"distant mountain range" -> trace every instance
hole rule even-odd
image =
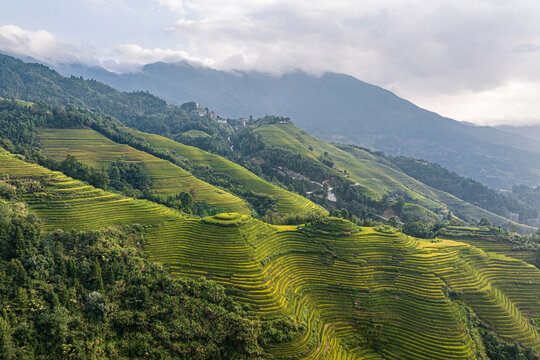
[[[155,63],[144,66],[140,72],[121,74],[112,73],[102,68],[91,68],[79,65],[65,65],[56,67],[59,72],[98,80],[124,91],[147,90],[173,104],[195,101],[209,107],[224,117],[256,117],[272,114],[290,117],[303,129],[320,138],[336,142],[351,143],[397,155],[411,156],[438,163],[465,176],[478,180],[489,186],[500,189],[508,189],[515,184],[540,185],[540,143],[518,132],[488,127],[478,127],[452,120],[421,108],[389,91],[343,74],[327,73],[319,77],[300,71],[277,76],[256,72],[226,72],[182,62],[174,63]]]
[[[504,125],[496,127],[501,130],[522,136],[533,140],[537,142],[540,140],[540,125],[513,126]]]

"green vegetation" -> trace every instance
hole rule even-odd
[[[147,250],[151,258],[170,265],[174,273],[195,276],[203,275],[235,289],[235,299],[251,305],[251,313],[263,315],[285,313],[306,325],[306,333],[290,342],[269,349],[278,358],[314,358],[326,356],[330,358],[376,356],[374,350],[389,358],[444,359],[485,358],[484,345],[461,326],[460,307],[454,300],[455,295],[501,336],[511,342],[516,341],[525,347],[540,348],[540,340],[535,325],[527,320],[529,316],[537,317],[540,305],[534,293],[540,291],[540,271],[535,267],[511,258],[491,256],[472,246],[449,240],[416,240],[395,231],[377,232],[369,228],[359,229],[346,220],[330,218],[297,230],[296,226],[271,226],[252,220],[230,227],[199,220],[192,220],[170,223],[148,234]]]
[[[270,325],[292,331],[280,336],[278,330],[265,330],[264,351],[278,358],[314,358],[326,356],[330,358],[378,358],[380,353],[389,358],[446,359],[482,358],[486,350],[484,344],[461,326],[460,305],[456,304],[456,297],[501,337],[524,348],[539,349],[540,342],[534,322],[540,312],[540,303],[534,294],[540,291],[540,270],[513,258],[491,255],[467,244],[450,240],[418,240],[394,231],[360,228],[346,220],[338,218],[315,220],[303,226],[272,226],[239,214],[224,214],[198,220],[180,216],[171,211],[167,214],[128,217],[135,210],[126,204],[116,208],[116,213],[124,214],[122,220],[109,219],[110,215],[101,211],[83,214],[84,221],[73,221],[63,203],[85,202],[85,211],[95,205],[80,189],[82,184],[68,178],[74,188],[70,198],[52,202],[50,197],[57,189],[50,176],[57,174],[5,154],[1,158],[0,168],[10,179],[5,183],[16,184],[18,198],[31,200],[28,210],[43,217],[48,229],[91,226],[97,228],[119,223],[129,224],[144,221],[149,225],[158,225],[144,228],[145,250],[152,260],[168,265],[174,274],[198,277],[202,275],[227,287],[236,301],[248,305],[248,316],[264,318],[262,329]],[[54,212],[42,211],[54,203],[58,205]],[[277,338],[287,342],[278,345],[272,344]],[[139,204],[142,200],[125,200]]]
[[[299,214],[299,215],[313,213],[324,214],[325,210],[303,197],[299,195],[281,188],[262,179],[245,168],[229,160],[222,157],[191,146],[182,144],[161,136],[134,131],[133,133],[145,139],[150,144],[159,149],[168,149],[188,160],[193,173],[211,183],[231,189],[232,192],[244,197],[249,196],[249,191],[253,194],[261,194],[275,199],[275,212],[280,215]],[[261,215],[265,215],[264,211]]]
[[[116,143],[95,131],[90,129],[41,129],[38,133],[38,140],[43,149],[43,153],[50,158],[59,160],[69,154],[86,164],[97,169],[108,169],[108,173],[111,174],[113,164],[117,164],[119,160],[126,162],[143,164],[141,171],[148,177],[147,184],[156,194],[162,194],[168,196],[183,193],[191,193],[195,202],[201,202],[215,208],[246,213],[251,213],[246,204],[239,198],[221,189],[215,187],[198,179],[177,165],[126,145]],[[137,184],[134,188],[144,189],[144,184]]]
[[[240,305],[227,295],[223,287],[213,282],[200,278],[195,280],[172,276],[160,266],[145,259],[137,243],[140,239],[140,227],[115,227],[99,231],[42,233],[38,218],[25,214],[24,204],[16,203],[10,204],[0,203],[0,339],[0,357],[7,360],[40,358],[55,359],[128,359],[253,359],[262,352],[257,340],[267,341],[268,335],[260,336],[260,321],[247,315]],[[266,331],[271,333],[281,328],[269,323]]]
[[[151,225],[184,216],[182,214],[171,209],[148,201],[129,198],[93,187],[82,182],[68,177],[61,173],[48,170],[38,165],[27,163],[13,155],[0,151],[0,171],[7,177],[2,182],[13,187],[15,192],[19,199],[27,203],[30,210],[43,219],[45,228],[49,229],[60,228],[66,229],[89,230],[117,224],[128,224],[135,223]]]
[[[44,68],[20,65],[30,78],[49,79],[42,98],[56,104],[72,102],[114,115],[123,122],[72,106],[60,107],[0,99],[0,358],[15,359],[53,358],[238,359],[539,359],[540,343],[540,232],[523,237],[496,226],[508,221],[406,175],[387,159],[358,148],[324,143],[299,130],[286,118],[266,117],[233,134],[207,117],[189,117],[194,103],[172,108],[147,93],[123,94],[95,82],[58,77]],[[31,100],[44,87],[7,70],[0,82],[22,80],[9,97],[25,91]],[[214,207],[202,217],[191,216],[198,203]],[[125,124],[171,137],[145,133],[126,128]],[[328,211],[296,193],[306,194],[332,211]],[[465,226],[461,220],[474,220],[478,224]],[[200,146],[184,145],[169,138]],[[201,148],[225,155],[226,159]]]
[[[345,145],[334,146],[311,136],[298,128],[291,121],[271,121],[264,117],[252,126],[252,132],[261,135],[263,141],[269,145],[291,150],[308,158],[319,159],[326,157],[333,162],[335,176],[344,176],[357,186],[364,195],[374,199],[379,199],[385,195],[402,196],[407,202],[420,205],[433,213],[443,215],[449,210],[464,221],[476,221],[483,217],[489,218],[493,224],[502,226],[507,225],[511,222],[505,218],[468,203],[448,193],[428,186],[398,170],[388,161],[359,148]],[[516,223],[517,228],[526,231],[530,231],[533,229]],[[343,208],[345,204],[337,204],[338,208]]]
[[[185,136],[196,137],[200,137],[207,138],[212,136],[210,135],[205,132],[199,130],[195,130],[191,129],[193,130],[189,130],[181,135]]]
[[[524,223],[529,219],[533,219],[537,217],[540,210],[540,206],[532,207],[529,205],[534,197],[531,193],[526,191],[527,186],[514,187],[513,192],[519,199],[515,197],[501,194],[472,179],[463,177],[436,164],[401,156],[397,157],[376,153],[377,156],[383,157],[401,169],[408,175],[429,186],[444,191],[470,203],[505,217],[509,217],[509,213],[515,213],[519,215],[520,221]],[[526,195],[519,198],[519,194]]]

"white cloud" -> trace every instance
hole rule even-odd
[[[38,60],[50,63],[63,62],[72,62],[82,60],[77,54],[74,48],[60,42],[50,33],[44,30],[32,31],[25,30],[15,25],[5,25],[0,27],[0,49],[5,52],[20,56],[27,56],[32,57]]]
[[[156,11],[144,0],[85,0],[101,11],[93,11],[94,24],[110,24],[111,29],[104,29],[84,46],[63,44],[47,31],[28,31],[13,25],[0,26],[0,50],[49,62],[79,62],[99,64],[116,71],[127,71],[149,62],[186,60],[198,62],[220,69],[257,70],[274,73],[281,73],[299,68],[317,74],[327,71],[342,72],[389,89],[434,111],[463,120],[485,121],[490,118],[532,118],[531,114],[540,113],[540,103],[534,98],[540,79],[540,2],[533,0],[433,0],[428,2],[423,0],[314,0],[310,1],[290,0],[153,0]],[[140,27],[143,18],[153,27]],[[86,29],[85,34],[94,34],[93,29]],[[103,34],[111,33],[110,42]],[[129,4],[129,10],[123,9],[124,4]]]
[[[102,66],[112,71],[134,71],[146,64],[160,61],[169,62],[174,62],[182,60],[205,64],[211,60],[192,57],[186,52],[182,50],[160,49],[161,48],[147,49],[135,44],[122,44],[113,49],[101,49],[99,54],[95,54],[95,49],[89,47],[69,45],[61,42],[52,34],[44,30],[32,31],[25,30],[15,25],[0,26],[0,50],[21,57],[31,57],[39,61],[52,65],[64,63],[68,64],[75,63]]]
[[[362,80],[384,86],[412,100],[434,105],[433,110],[465,120],[487,121],[500,109],[498,118],[503,118],[514,110],[519,117],[530,118],[524,114],[540,113],[540,104],[531,94],[536,94],[529,85],[517,89],[515,84],[540,84],[540,53],[539,49],[540,39],[540,2],[528,0],[507,1],[487,0],[457,1],[436,0],[428,2],[417,0],[399,1],[371,0],[359,2],[345,0],[281,1],[264,0],[258,1],[243,0],[223,2],[216,0],[156,0],[179,14],[173,32],[184,44],[183,49],[193,57],[207,59],[215,68],[226,69],[259,70],[280,73],[300,68],[313,73],[332,71],[351,74]],[[449,100],[459,111],[436,98]],[[519,99],[519,91],[523,91],[523,99]]]
[[[209,64],[211,60],[192,57],[186,52],[182,50],[163,49],[159,48],[147,49],[135,44],[122,44],[101,59],[100,65],[111,71],[120,72],[130,72],[137,71],[143,65],[158,62],[170,62],[187,61],[194,64]]]
[[[449,117],[471,122],[481,125],[501,125],[505,124],[519,126],[533,124],[540,124],[540,115],[537,102],[540,98],[540,82],[510,82],[498,87],[478,92],[468,91],[447,95],[443,94],[430,97],[421,97],[417,99],[417,105],[432,109],[435,109]]]

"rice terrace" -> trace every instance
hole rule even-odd
[[[6,2],[0,13],[0,360],[467,360],[540,360],[540,123],[537,91],[540,87],[538,39],[540,8],[535,2],[454,1],[433,3],[380,1],[371,3],[318,1],[221,2],[182,0],[141,2],[117,1],[46,2]]]

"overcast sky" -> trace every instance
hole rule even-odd
[[[278,74],[297,69],[317,74],[327,71],[345,73],[391,90],[425,108],[456,119],[481,124],[505,124],[540,123],[540,1],[536,0],[429,0],[394,1],[390,0],[357,1],[327,0],[296,1],[252,0],[221,1],[217,0],[0,0],[0,51],[35,58],[45,62],[80,62],[92,65],[100,65],[115,71],[133,71],[142,64],[159,61],[175,61],[186,59],[220,69],[256,70]]]

